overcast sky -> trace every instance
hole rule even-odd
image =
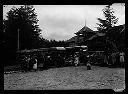
[[[97,27],[96,23],[98,23],[97,17],[103,18],[104,17],[102,11],[102,9],[107,5],[34,5],[35,11],[37,13],[37,17],[39,21],[38,23],[40,28],[42,29],[42,36],[47,39],[64,40],[65,40],[69,39],[75,35],[74,33],[80,30],[85,24],[86,22],[86,26],[87,26],[93,30],[96,30],[95,26],[96,27]],[[125,24],[125,9],[124,4],[118,3],[114,4],[113,3],[112,8],[113,8],[115,12],[114,15],[119,18],[117,25],[120,25]],[[6,13],[11,9],[13,5],[9,5],[3,8],[3,18],[5,18]],[[19,6],[14,5],[17,7]]]

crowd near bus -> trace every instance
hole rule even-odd
[[[62,49],[62,48],[58,50],[59,49],[52,49],[46,50],[46,48],[44,52],[44,50],[37,50],[33,51],[31,50],[27,50],[23,52],[18,52],[18,62],[20,62],[21,66],[21,70],[25,71],[29,71],[33,70],[36,71],[39,67],[39,65],[41,65],[43,66],[39,69],[43,69],[53,67],[59,67],[74,66],[76,67],[81,65],[86,66],[87,66],[87,70],[91,70],[91,66],[94,65],[109,65],[120,64],[120,62],[123,66],[125,61],[124,55],[125,56],[124,52],[118,52],[109,54],[108,52],[107,55],[105,51],[88,51],[87,47],[73,47],[75,48],[70,48]]]

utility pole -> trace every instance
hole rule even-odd
[[[18,30],[18,35],[17,46],[17,51],[19,51],[19,28]]]

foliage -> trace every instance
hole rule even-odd
[[[105,19],[98,18],[98,21],[101,23],[96,23],[100,26],[96,28],[99,30],[97,31],[104,33],[105,33],[104,39],[102,41],[103,44],[104,42],[108,51],[118,51],[122,49],[123,47],[124,49],[124,36],[125,38],[123,31],[121,34],[121,32],[124,28],[125,25],[115,26],[115,25],[118,21],[118,17],[117,19],[115,15],[114,17],[114,12],[112,8],[111,9],[111,5],[106,6],[103,10],[103,13],[105,17]]]
[[[113,27],[118,21],[118,17],[117,19],[115,15],[114,17],[114,12],[112,8],[111,7],[110,9],[111,5],[106,6],[103,10],[103,13],[105,17],[105,19],[97,18],[100,23],[98,23],[96,24],[100,26],[98,27],[97,28],[99,31]]]
[[[125,25],[119,25],[121,26],[116,26],[112,28],[109,29],[106,35],[106,37],[109,37],[109,41],[113,42],[114,45],[115,43],[116,48],[119,50],[124,50],[125,48],[125,41],[124,43],[125,39]],[[122,31],[123,31],[123,32],[122,33]]]
[[[37,18],[37,14],[33,11],[35,11],[34,7],[30,5],[25,5],[18,8],[14,7],[8,12],[7,13],[7,20],[4,20],[5,28],[5,34],[4,32],[5,38],[5,43],[6,41],[5,47],[9,49],[16,49],[17,47],[17,40],[18,30],[19,28],[20,42],[20,49],[26,49],[35,48],[37,44],[40,39],[40,37],[39,37],[41,29],[40,30],[39,25],[37,25],[38,20]]]
[[[5,59],[4,59],[6,64],[8,65],[9,64],[14,64],[15,62],[17,46],[18,36],[17,38],[18,34],[18,29],[19,31],[19,38],[20,46],[20,50],[26,49],[37,48],[39,47],[39,44],[42,39],[39,37],[41,30],[39,27],[40,26],[36,23],[38,23],[37,14],[36,15],[35,10],[33,6],[29,5],[24,5],[19,8],[14,7],[9,10],[9,12],[7,12],[7,19],[3,19],[3,30],[2,35],[3,33],[2,42],[2,43],[4,47],[4,52],[5,56],[4,54]]]
[[[61,41],[51,40],[50,39],[48,47],[65,47],[69,45],[64,41]]]

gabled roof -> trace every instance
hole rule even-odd
[[[70,39],[65,42],[72,42],[76,43],[78,40],[78,36],[75,36]],[[83,37],[79,37],[79,41],[82,41]]]
[[[88,39],[86,40],[91,40],[99,36],[105,36],[105,33],[101,33],[97,32],[97,33]]]
[[[89,28],[90,27],[85,26],[77,32],[74,34],[78,35],[76,34],[82,34],[86,32],[91,32],[93,36],[93,32],[94,34],[98,31],[94,31]],[[77,42],[78,40],[78,36],[75,36],[70,39],[66,41],[68,42]],[[79,41],[82,41],[83,39],[83,37],[79,37]]]
[[[115,26],[109,29],[108,31],[112,31],[110,33],[115,33],[116,35],[117,32],[122,33],[120,32],[125,32],[125,24],[122,24],[124,25]],[[106,34],[101,32],[97,32],[97,33],[88,39],[88,40],[92,40],[93,39],[100,36],[105,36]],[[115,32],[113,32],[113,31],[114,31]]]
[[[77,40],[77,36],[75,36],[70,39],[65,42],[76,42]]]
[[[94,31],[89,28],[90,27],[84,26],[82,29],[75,33],[76,34],[83,34],[85,32],[92,32]]]

